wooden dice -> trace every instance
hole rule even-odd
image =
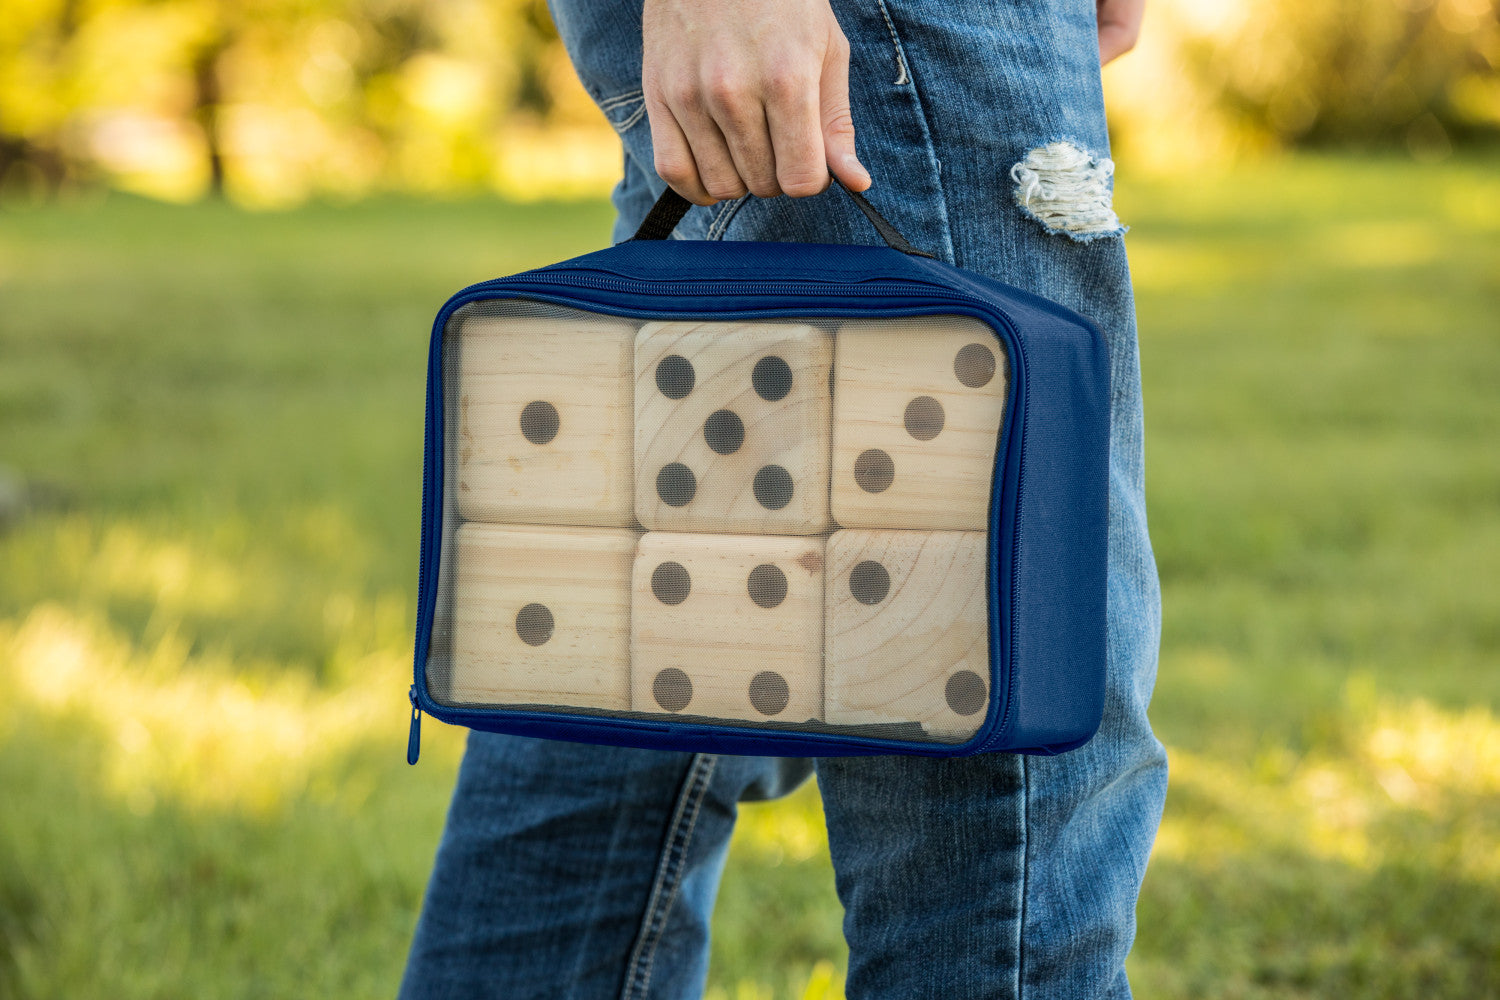
[[[499,526],[471,522],[456,529],[453,547],[456,562],[450,666],[446,700],[458,704],[530,704],[624,710],[629,708],[631,570],[638,536],[633,530],[568,527]]]
[[[854,725],[918,722],[934,738],[957,743],[973,734],[986,715],[990,679],[986,598],[986,533],[980,532],[849,530],[834,532],[827,545],[825,708],[828,723]]]
[[[623,526],[633,525],[632,497],[633,323],[577,313],[567,317],[470,317],[463,321],[458,341],[457,458],[457,506],[465,519],[512,523]]]
[[[833,353],[831,335],[812,325],[762,321],[737,323],[677,322],[648,323],[640,329],[635,346],[635,404],[636,514],[641,524],[652,530],[800,535],[821,532],[828,527],[829,372]]]
[[[844,527],[983,530],[986,526],[994,457],[1006,399],[1008,365],[999,341],[986,325],[967,317],[914,317],[909,319],[847,322],[838,330],[832,458],[832,511],[834,520]]]
[[[741,720],[799,722],[822,718],[824,540],[811,538],[649,532],[640,538],[632,587],[632,707],[639,712],[667,713]]]

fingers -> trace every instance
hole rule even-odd
[[[830,184],[830,170],[852,189],[865,190],[871,181],[856,157],[848,91],[849,47],[826,0],[770,0],[763,4],[728,5],[716,16],[706,16],[700,0],[646,0],[643,10],[643,82],[658,174],[682,195],[698,205],[737,198],[749,192],[764,198],[784,193],[796,197],[818,194]]]
[[[1138,41],[1144,16],[1145,0],[1097,0],[1098,34],[1101,65],[1106,64],[1134,48]]]
[[[702,87],[711,121],[725,142],[726,154],[725,166],[732,178],[725,181],[723,198],[740,197],[747,190],[759,197],[773,197],[781,193],[778,183],[773,133],[768,121],[768,108],[756,97],[752,86],[720,70]],[[718,193],[705,179],[705,185],[713,193]]]
[[[743,195],[747,191],[730,147],[729,137],[722,129],[719,121],[696,95],[673,103],[671,108],[692,149],[702,187],[714,201],[732,199]],[[729,123],[728,127],[732,130],[744,127],[736,123]]]
[[[775,88],[765,109],[773,148],[775,177],[780,190],[791,197],[804,197],[824,191],[830,182],[820,118],[818,84],[814,81],[784,81]]]
[[[855,132],[848,91],[849,53],[847,42],[840,33],[837,44],[825,62],[820,83],[821,106],[819,110],[825,159],[829,169],[851,190],[864,191],[872,185],[870,175],[857,158],[855,147]]]
[[[717,200],[706,191],[700,179],[697,163],[685,133],[666,104],[648,102],[648,118],[651,129],[655,171],[668,185],[694,204],[711,205]]]

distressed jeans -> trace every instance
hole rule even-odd
[[[471,734],[402,984],[402,998],[697,998],[705,985],[711,913],[739,802],[784,794],[816,769],[850,951],[847,993],[852,998],[1017,998],[1057,1000],[1129,996],[1124,963],[1134,935],[1134,909],[1167,787],[1165,755],[1146,720],[1159,638],[1159,594],[1144,512],[1140,383],[1132,297],[1123,239],[1109,205],[1107,149],[1092,0],[833,0],[834,11],[851,44],[851,95],[859,156],[876,180],[869,197],[914,244],[959,265],[1054,299],[1095,320],[1109,339],[1113,377],[1109,509],[1107,690],[1102,729],[1085,747],[1053,758],[995,754],[948,760],[894,756],[809,761],[603,748],[480,733]],[[553,16],[585,86],[622,137],[625,175],[615,192],[616,240],[628,238],[659,192],[641,89],[641,3],[552,0]],[[877,236],[841,192],[799,200],[747,198],[692,210],[676,233],[683,238],[874,243]]]

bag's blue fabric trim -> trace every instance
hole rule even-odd
[[[420,569],[414,676],[418,707],[441,720],[473,728],[581,742],[752,755],[829,756],[886,753],[955,756],[996,748],[1029,753],[1056,753],[1085,742],[1093,730],[1035,746],[1013,746],[1016,616],[1013,598],[1016,571],[1017,512],[1025,446],[1027,367],[1026,345],[1010,315],[987,298],[997,285],[1009,296],[1089,331],[1103,344],[1098,329],[1061,306],[943,264],[867,247],[673,241],[619,246],[546,268],[471,286],[449,300],[435,319],[429,350]],[[640,318],[674,315],[689,318],[816,316],[838,317],[967,314],[988,324],[1004,342],[1013,370],[992,488],[988,581],[992,682],[986,723],[968,742],[953,744],[612,716],[606,717],[495,708],[467,709],[441,705],[428,696],[425,673],[438,586],[444,468],[443,339],[451,315],[469,303],[508,298],[545,302]]]

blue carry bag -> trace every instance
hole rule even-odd
[[[1109,364],[1104,338],[1090,321],[1052,302],[916,251],[862,196],[848,191],[887,246],[671,240],[688,203],[668,189],[632,240],[569,261],[472,286],[453,296],[436,316],[429,349],[419,591],[409,760],[416,761],[421,713],[474,729],[600,744],[751,755],[1057,753],[1082,745],[1099,727],[1104,692]]]

